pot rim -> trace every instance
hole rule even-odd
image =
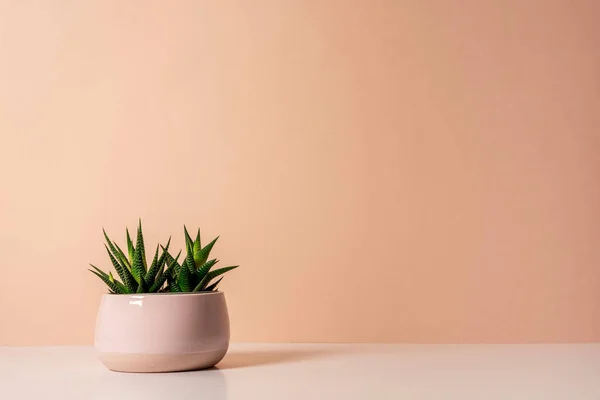
[[[133,297],[137,298],[149,296],[191,296],[206,295],[210,295],[225,294],[221,291],[206,291],[204,292],[175,292],[153,293],[139,293],[117,294],[106,293],[102,296],[129,297]]]

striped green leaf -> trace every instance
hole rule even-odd
[[[160,257],[158,262],[160,266],[161,265],[164,265],[165,261],[166,263],[166,258],[169,253],[168,252],[170,246],[171,238],[170,236],[167,243],[167,244],[165,247],[161,246],[161,247],[163,250],[163,252]]]
[[[185,225],[184,226],[185,242],[186,248],[191,247],[193,247],[193,242]]]
[[[158,274],[149,290],[150,293],[154,293],[160,290],[164,285],[168,278],[170,278],[175,264],[171,261],[167,261],[170,260],[177,262],[176,258],[174,260],[168,251],[170,243],[170,237],[166,247],[162,247],[163,252],[158,261],[159,271],[158,269]],[[180,258],[178,253],[177,259]],[[167,267],[165,270],[165,265]]]
[[[147,264],[145,250],[143,235],[142,228],[141,220],[140,218],[137,231],[136,248],[139,252],[139,255],[141,255],[142,264],[144,269],[144,276],[147,269]]]
[[[143,284],[142,283],[146,274],[146,270],[144,261],[145,257],[145,251],[144,247],[143,236],[140,223],[137,234],[136,246],[134,252],[132,270],[132,274],[139,286]],[[142,293],[138,290],[142,290],[138,287],[137,293]]]
[[[134,261],[132,267],[131,273],[135,280],[138,285],[143,281],[143,277],[145,276],[145,272],[143,268],[143,263],[141,257],[142,256],[138,256],[138,249],[136,249],[134,253]]]
[[[95,270],[89,269],[90,273],[91,272],[99,278],[108,286],[109,290],[115,293],[120,293],[120,289],[119,288],[114,281],[114,278],[112,282],[110,276],[101,270],[94,266],[90,264],[94,269]]]
[[[89,264],[96,272],[107,279],[109,278],[109,275],[103,271],[92,264]]]
[[[137,286],[135,283],[134,278],[131,274],[129,270],[116,259],[110,251],[108,247],[105,245],[108,254],[112,264],[120,278],[122,279],[126,287],[128,292],[135,293]]]
[[[165,272],[167,280],[169,284],[176,279],[180,266],[178,263],[178,258],[180,257],[181,251],[178,254],[174,259],[169,252],[163,247],[163,251],[165,252],[166,256],[166,261],[167,269]]]
[[[164,265],[159,271],[155,280],[149,290],[150,293],[155,293],[159,291],[162,288],[166,281],[168,276],[165,272],[164,267]]]
[[[136,293],[147,293],[147,286],[145,282],[143,277],[142,277],[138,286],[137,289]]]
[[[188,269],[187,264],[187,258],[185,258],[182,262],[179,270],[176,271],[177,275],[179,275],[181,269]]]
[[[127,227],[126,229],[126,236],[127,244],[129,259],[129,263],[132,267],[133,265],[135,248],[132,241]]]
[[[213,259],[208,261],[197,270],[195,275],[196,275],[199,280],[202,280],[210,270],[218,261],[217,259]]]
[[[117,251],[117,254],[118,258],[125,267],[129,270],[131,270],[131,265],[127,257],[115,241],[113,244]]]
[[[204,291],[212,291],[216,290],[216,289],[218,285],[221,281],[224,278],[222,277],[221,277],[214,283],[205,288]]]
[[[109,238],[105,230],[103,229],[104,236],[106,240],[107,244],[110,249],[109,254],[111,257],[111,263],[113,257],[121,265],[124,270],[130,269],[130,265],[127,259],[117,244]],[[115,269],[119,272],[118,268],[115,265]],[[124,279],[120,273],[121,279]],[[114,261],[113,264],[114,266]]]
[[[148,268],[148,271],[153,268],[155,268],[156,265],[158,261],[159,248],[160,246],[158,243],[155,250],[155,253],[151,263],[150,268]]]
[[[179,251],[179,252],[175,258],[169,253],[165,247],[161,246],[162,249],[165,255],[166,263],[167,267],[172,267],[174,268],[179,265],[178,263],[178,259],[181,255],[181,251]]]
[[[180,288],[176,282],[171,282],[169,286],[170,293],[171,292],[182,292],[181,288]]]
[[[110,282],[116,285],[118,294],[124,294],[128,293],[128,291],[125,287],[120,281],[116,280],[115,279],[111,272],[109,270],[109,278]]]
[[[131,293],[125,285],[119,281],[113,278],[113,282],[118,288],[118,294],[127,294]],[[112,273],[111,276],[112,278]]]
[[[196,272],[197,267],[196,269],[195,259],[194,261],[192,246],[188,246],[187,248],[186,259],[186,263],[190,273],[192,273]]]
[[[126,258],[120,249],[108,236],[105,230],[103,228],[103,233],[108,246],[109,247],[111,252],[117,260],[123,264],[125,267],[127,264],[127,260]]]
[[[193,245],[193,249],[192,249],[194,253],[200,251],[201,247],[200,229],[198,227],[196,238],[194,241]]]
[[[204,265],[208,259],[208,258],[213,247],[219,238],[220,237],[217,237],[211,242],[203,248],[199,250],[200,251],[194,253],[194,258],[196,266],[197,265]]]
[[[184,292],[189,292],[191,291],[191,287],[190,276],[191,274],[188,268],[186,268],[182,265],[179,275],[177,279],[177,284],[183,293]]]
[[[144,277],[145,281],[149,283],[153,281],[156,274],[158,270],[158,257],[159,249],[160,245],[157,244],[154,256],[150,266]]]
[[[200,284],[201,286],[200,290],[204,290],[209,283],[215,278],[225,273],[238,267],[240,266],[229,266],[223,268],[217,269],[209,272],[205,277]]]
[[[181,265],[179,265],[179,256],[181,256],[181,251],[180,249],[178,254],[177,252],[177,257],[173,258],[173,256],[168,252],[164,252],[168,255],[166,257],[167,267],[171,269],[171,273],[176,275],[179,274],[179,270],[181,267]],[[163,246],[163,251],[165,250]]]

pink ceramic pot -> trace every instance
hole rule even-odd
[[[97,319],[95,337],[95,345],[102,363],[111,370],[126,372],[166,372],[192,370],[212,367],[220,361],[227,352],[230,337],[228,313],[224,294],[220,292],[198,292],[200,293],[119,295],[107,294],[103,296]]]

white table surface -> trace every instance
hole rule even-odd
[[[600,344],[558,345],[359,345],[234,344],[217,369],[191,372],[163,374],[127,374],[108,371],[95,358],[94,350],[89,347],[0,347],[0,399],[15,400],[42,399],[80,400],[95,399],[126,400],[181,399],[233,400],[246,399],[281,400],[314,399],[410,399],[511,400],[518,399],[537,400],[564,399],[575,400],[600,399]]]

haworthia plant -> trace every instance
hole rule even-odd
[[[218,237],[202,248],[199,228],[194,241],[184,225],[186,255],[180,265],[179,260],[182,251],[174,258],[169,252],[170,238],[165,246],[157,245],[151,264],[147,264],[141,220],[139,220],[135,245],[126,229],[127,256],[115,242],[103,231],[106,242],[105,247],[112,265],[121,281],[115,278],[111,272],[106,273],[93,265],[90,271],[105,283],[112,294],[146,293],[167,292],[187,292],[216,291],[222,277],[213,283],[212,280],[239,266],[230,266],[212,270],[217,263],[217,259],[209,259],[210,253],[216,242]]]
[[[136,241],[135,246],[132,242],[128,230],[126,231],[128,255],[126,255],[116,243],[110,239],[106,231],[103,231],[106,242],[105,247],[112,265],[121,281],[113,277],[112,272],[107,273],[92,265],[93,269],[89,270],[104,281],[108,287],[110,292],[116,294],[145,293],[158,292],[164,285],[166,278],[164,275],[166,260],[166,254],[163,250],[159,257],[160,245],[157,245],[156,251],[154,257],[150,266],[147,265],[141,219],[138,224]],[[168,250],[170,244],[170,240],[164,248]]]
[[[212,270],[212,267],[218,263],[217,259],[209,259],[211,251],[218,239],[218,237],[203,247],[201,245],[200,230],[198,229],[195,240],[192,239],[186,227],[184,225],[184,231],[186,250],[186,256],[180,265],[178,261],[179,256],[173,257],[168,253],[168,249],[162,248],[167,255],[167,264],[170,270],[170,275],[168,279],[167,291],[176,292],[184,292],[215,291],[221,279],[213,283],[211,281],[223,274],[238,267],[238,266],[230,266]]]

